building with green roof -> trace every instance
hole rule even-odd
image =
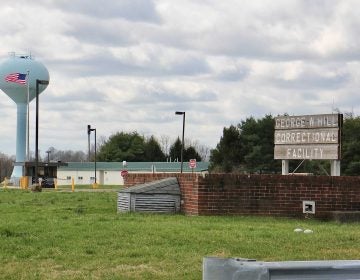
[[[125,170],[130,173],[165,173],[163,172],[175,173],[180,172],[181,166],[181,162],[96,162],[96,175],[97,183],[104,185],[124,185],[123,177],[121,175],[121,171]],[[70,184],[73,177],[75,184],[90,184],[94,183],[95,177],[95,162],[70,162],[65,166],[60,166],[57,171],[58,185],[66,185]],[[197,162],[195,168],[190,168],[188,162],[183,162],[183,173],[189,173],[193,172],[196,173],[205,172],[208,170],[209,162]]]

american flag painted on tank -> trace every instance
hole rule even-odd
[[[12,74],[8,74],[5,78],[6,83],[7,82],[11,82],[19,84],[21,84],[25,85],[26,83],[26,75],[28,74],[16,73],[10,73]]]

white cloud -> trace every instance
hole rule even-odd
[[[360,3],[355,0],[344,1],[336,0],[258,0],[246,1],[186,0],[182,1],[146,0],[105,1],[90,3],[84,0],[66,1],[39,0],[31,4],[23,0],[16,0],[2,5],[0,12],[0,31],[2,35],[0,58],[6,58],[8,52],[14,51],[22,53],[31,51],[34,56],[48,67],[51,76],[49,88],[41,95],[40,128],[40,144],[43,151],[52,146],[58,149],[81,149],[85,151],[87,147],[86,124],[97,127],[98,134],[107,136],[118,131],[131,131],[158,136],[166,134],[174,138],[181,133],[181,120],[173,113],[177,110],[186,111],[186,138],[197,140],[212,147],[219,141],[223,127],[238,123],[249,116],[262,117],[270,112],[274,115],[285,113],[295,114],[328,113],[334,106],[346,111],[354,110],[358,115],[360,107],[359,88],[360,56],[358,31],[360,27],[360,19],[357,14]],[[2,93],[0,99],[2,120],[1,133],[8,136],[0,141],[0,152],[15,154],[16,105]],[[30,112],[34,114],[34,103]]]

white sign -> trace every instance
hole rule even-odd
[[[288,116],[275,117],[274,152],[274,159],[309,159],[326,160],[324,159],[336,160],[340,159],[340,154],[342,118],[342,114],[324,114],[320,115]]]
[[[274,151],[274,159],[290,159],[303,160],[301,159],[318,160],[330,159],[334,160],[338,159],[339,147],[336,143],[335,145],[276,145]]]
[[[338,114],[324,114],[320,115],[315,115],[293,116],[285,116],[275,117],[275,130],[282,129],[297,129],[318,128],[330,128],[339,127],[340,121],[340,115],[342,119],[342,115]]]
[[[279,130],[275,131],[275,145],[280,144],[278,145],[285,144],[287,145],[292,144],[335,144],[339,143],[339,128],[332,128],[328,129],[315,129],[303,130],[299,129],[295,130]]]

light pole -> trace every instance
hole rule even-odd
[[[97,139],[96,134],[96,130],[94,127],[93,131],[94,129],[95,142],[94,140],[95,145],[94,150],[94,160],[95,176],[95,186],[97,183],[97,173],[96,175],[97,168],[96,153],[97,150],[96,137]]]
[[[95,173],[94,180],[95,178],[94,182],[96,185],[97,181],[97,177],[96,173],[97,171],[96,152],[96,128],[91,128],[91,125],[89,125],[87,126],[88,130],[88,136],[89,152],[89,162],[90,160],[90,137],[91,131],[94,131],[95,141],[94,140],[95,144],[95,148],[94,151],[95,149],[94,156],[94,165]]]
[[[38,132],[39,114],[39,85],[48,85],[49,83],[49,81],[36,79],[36,124],[35,143],[35,183],[37,186],[38,182],[38,167],[39,163],[38,152]]]
[[[184,139],[185,123],[185,112],[177,111],[174,113],[177,115],[183,115],[183,125],[182,136],[182,140],[181,157],[181,168],[180,172],[183,173],[183,161],[184,145]]]
[[[90,163],[90,141],[91,127],[90,125],[87,125],[88,140],[88,160]]]

